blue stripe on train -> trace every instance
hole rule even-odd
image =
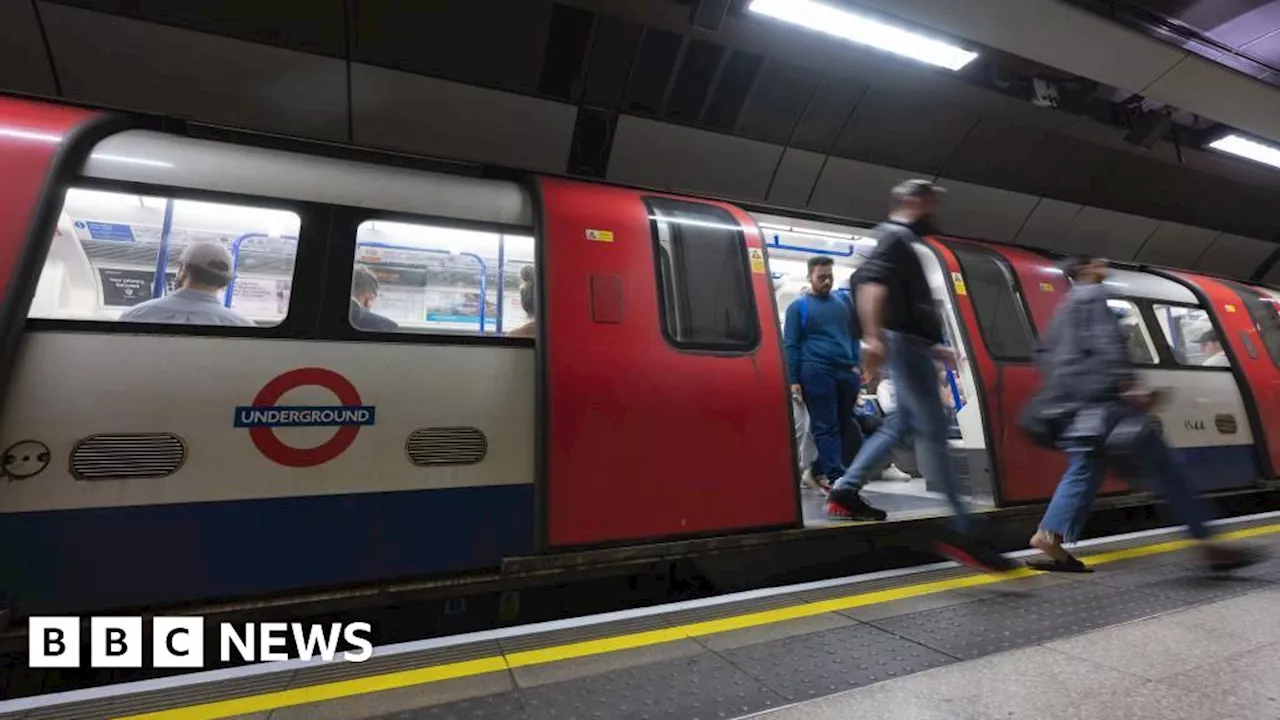
[[[1187,470],[1196,490],[1200,492],[1209,492],[1250,486],[1258,483],[1262,475],[1255,448],[1251,445],[1213,446],[1189,448],[1174,448],[1174,452]]]
[[[20,613],[79,612],[105,608],[231,597],[498,566],[503,557],[529,553],[533,547],[533,486],[519,485],[394,492],[0,514],[0,588]]]

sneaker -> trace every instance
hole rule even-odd
[[[829,517],[836,519],[867,521],[884,521],[887,517],[887,513],[866,503],[857,490],[849,488],[834,489],[829,493],[826,508]]]
[[[1020,563],[1005,557],[984,541],[955,534],[953,536],[936,542],[935,548],[939,554],[948,559],[977,570],[988,573],[1002,573],[1021,567]]]
[[[1234,547],[1229,547],[1213,544],[1206,547],[1206,553],[1210,572],[1217,573],[1226,573],[1254,565],[1266,559],[1264,554],[1252,548]]]
[[[881,479],[887,481],[909,481],[913,479],[911,475],[901,470],[895,465],[892,465],[881,473]]]

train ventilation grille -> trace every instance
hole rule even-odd
[[[80,480],[99,480],[157,478],[169,476],[182,467],[186,458],[186,445],[177,435],[162,433],[151,434],[116,434],[91,436],[78,442],[72,452],[70,465],[73,476]]]
[[[446,465],[463,465],[479,463],[487,455],[487,439],[483,432],[476,428],[468,427],[452,427],[448,428],[427,428],[415,430],[409,437],[406,444],[407,455],[412,463],[417,466]]]

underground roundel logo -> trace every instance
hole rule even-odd
[[[257,449],[267,458],[281,465],[300,468],[317,466],[333,460],[349,448],[356,438],[361,426],[374,424],[376,407],[363,405],[356,387],[343,376],[331,370],[313,367],[290,370],[269,381],[258,393],[250,406],[238,406],[235,411],[235,428],[248,428],[250,437]],[[276,435],[275,429],[292,427],[338,427],[332,437],[318,446],[299,449],[286,444]],[[277,401],[287,392],[304,386],[320,386],[336,395],[338,405],[280,406]]]

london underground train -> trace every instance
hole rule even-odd
[[[823,525],[819,499],[800,490],[779,317],[802,281],[806,258],[821,252],[852,272],[875,242],[861,227],[746,211],[726,202],[547,176],[500,181],[161,132],[146,120],[0,96],[0,281],[3,285],[3,478],[0,482],[0,543],[0,587],[20,615],[252,596],[496,568],[506,559],[564,551]],[[1148,383],[1171,391],[1160,417],[1169,439],[1207,490],[1247,488],[1273,479],[1280,464],[1280,295],[1271,289],[1177,270],[1118,268],[1114,306],[1130,336],[1131,357]],[[956,414],[951,456],[980,508],[1042,502],[1052,493],[1066,459],[1030,445],[1013,423],[1036,386],[1032,347],[1069,284],[1044,254],[970,240],[930,238],[920,252],[959,360],[939,378]],[[127,308],[170,292],[182,248],[199,241],[223,242],[233,258],[233,279],[217,300],[252,323],[244,327],[161,325],[120,321]],[[871,499],[898,518],[940,511],[940,494],[924,479],[870,485]],[[378,281],[369,309],[395,322],[395,330],[364,331],[351,325],[353,274],[368,270]],[[1210,331],[1223,342],[1225,360],[1208,362]]]

